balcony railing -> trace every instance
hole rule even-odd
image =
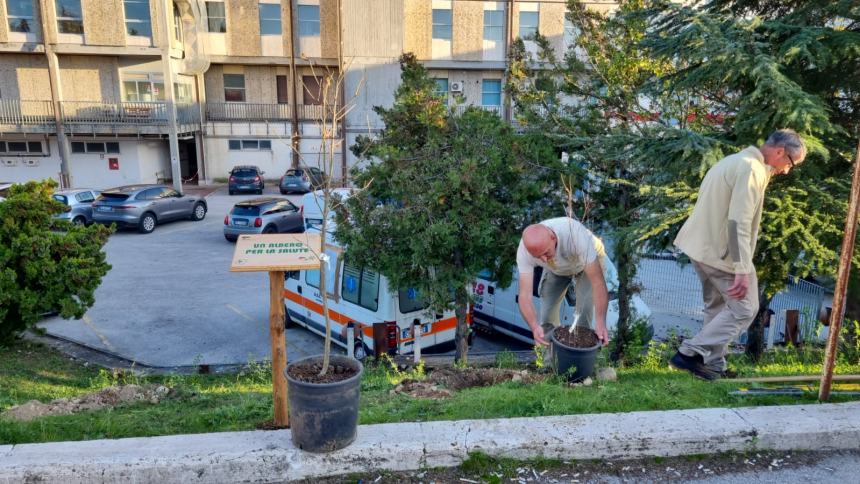
[[[53,124],[55,121],[53,104],[52,101],[26,101],[11,99],[4,99],[0,101],[0,125],[38,125]]]
[[[458,105],[450,106],[449,108],[452,113],[459,115],[463,114],[467,109],[471,107],[485,110],[493,113],[497,115],[501,116],[502,111],[502,107],[497,105],[471,105],[462,104]]]
[[[208,121],[278,121],[287,122],[292,119],[292,106],[288,104],[271,104],[230,102],[222,103],[209,101],[206,105],[206,116]],[[322,119],[324,106],[320,105],[297,105],[297,116],[300,121],[317,121]]]
[[[162,126],[168,124],[167,102],[132,102],[112,103],[67,101],[61,103],[61,113],[64,124],[72,125],[81,124],[85,125],[100,124],[141,125],[153,125]],[[199,112],[196,104],[177,104],[177,124],[189,124],[199,122]]]

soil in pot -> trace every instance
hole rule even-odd
[[[336,383],[350,378],[354,376],[358,373],[358,369],[349,366],[338,364],[333,361],[330,362],[329,368],[325,375],[320,375],[322,368],[322,362],[308,361],[295,364],[288,368],[288,373],[290,377],[296,380],[308,383]]]
[[[563,328],[555,331],[555,336],[559,343],[572,348],[591,348],[598,345],[599,341],[594,331],[588,328],[578,326],[574,326],[572,331],[569,331]]]

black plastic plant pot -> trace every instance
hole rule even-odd
[[[597,356],[600,345],[599,341],[595,346],[588,348],[574,348],[566,345],[558,341],[556,337],[556,332],[562,330],[568,331],[568,327],[555,327],[550,334],[550,339],[552,347],[553,363],[556,373],[560,375],[567,375],[568,382],[579,382],[592,375],[594,371]]]
[[[358,360],[340,355],[331,355],[330,365],[338,365],[356,369],[356,374],[345,380],[333,383],[310,383],[296,380],[291,377],[289,372],[291,367],[305,363],[322,363],[322,356],[318,355],[295,361],[288,366],[285,372],[288,383],[288,394],[291,432],[293,444],[300,449],[311,452],[331,452],[348,446],[355,440],[357,432],[360,382],[364,367]]]

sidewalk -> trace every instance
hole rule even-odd
[[[345,449],[327,454],[310,454],[292,447],[289,430],[238,432],[8,446],[0,446],[0,483],[36,482],[69,484],[102,482],[171,483],[274,482],[379,470],[403,471],[458,465],[472,452],[523,459],[542,457],[570,460],[593,459],[619,459],[758,450],[819,450],[860,448],[860,402],[833,404],[688,410],[482,420],[366,425],[359,427],[357,441]]]

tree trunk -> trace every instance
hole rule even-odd
[[[468,339],[469,329],[467,323],[468,301],[468,295],[465,289],[457,289],[455,298],[456,304],[455,312],[457,320],[457,324],[455,334],[456,351],[455,356],[455,363],[464,366],[468,363]]]
[[[746,355],[750,357],[753,361],[759,361],[764,351],[764,316],[769,306],[770,298],[767,299],[763,291],[759,296],[760,305],[754,320],[747,331],[747,341],[745,351]],[[773,327],[774,321],[771,321],[771,330]]]
[[[630,304],[632,296],[636,269],[634,256],[626,233],[617,231],[614,252],[615,265],[618,272],[618,290],[617,294],[619,307],[619,315],[614,337],[615,341],[609,358],[613,361],[618,361],[622,359],[631,342],[630,321]],[[628,187],[622,186],[619,190],[619,208],[622,214],[630,214]],[[629,227],[631,221],[625,215],[620,222],[622,227]]]

